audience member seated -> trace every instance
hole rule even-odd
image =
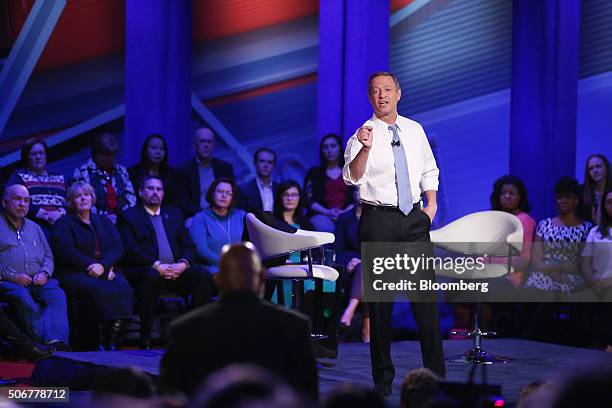
[[[214,180],[221,178],[226,178],[235,179],[233,167],[230,163],[224,161],[213,157],[213,153],[216,141],[215,135],[210,128],[202,127],[195,131],[193,139],[196,155],[187,165],[184,170],[187,196],[186,212],[185,216],[190,217],[207,207],[206,193]]]
[[[425,406],[431,400],[435,398],[438,394],[438,384],[444,380],[427,368],[418,368],[411,371],[405,375],[401,383],[400,400],[400,404],[401,408],[417,408]]]
[[[602,197],[601,208],[600,224],[592,228],[587,237],[585,246],[582,256],[582,272],[587,282],[596,293],[603,297],[611,293],[612,283],[612,188],[609,188]],[[590,305],[592,314],[588,318],[591,323],[589,325],[593,333],[598,346],[607,346],[612,352],[612,339],[610,335],[612,328],[612,305],[609,301]]]
[[[160,134],[151,134],[145,140],[141,149],[140,159],[139,163],[128,169],[131,181],[135,190],[139,190],[143,179],[149,175],[158,176],[163,182],[166,192],[166,200],[167,204],[183,210],[186,203],[186,192],[182,181],[183,173],[168,164],[168,148],[166,140]]]
[[[2,308],[0,308],[0,339],[10,346],[15,357],[28,359],[29,360],[35,360],[47,358],[55,351],[54,347],[33,342],[30,338],[23,333],[4,312]]]
[[[555,190],[558,216],[540,221],[536,229],[531,259],[532,269],[524,285],[526,290],[531,292],[531,296],[544,296],[546,292],[558,292],[569,293],[583,284],[584,280],[579,269],[582,251],[588,232],[592,226],[591,222],[582,220],[577,213],[579,201],[579,187],[577,181],[570,177],[563,177],[556,182]],[[523,310],[527,324],[523,337],[541,340],[547,340],[555,334],[545,326],[551,322],[551,315],[559,305],[554,303],[526,303]],[[569,317],[573,319],[575,315]]]
[[[78,299],[92,303],[95,315],[90,317],[98,323],[98,339],[97,350],[117,350],[117,342],[123,319],[132,316],[133,291],[125,277],[117,268],[123,254],[121,239],[116,227],[107,217],[90,213],[96,199],[92,186],[83,182],[77,182],[68,189],[67,200],[70,206],[70,214],[60,219],[53,228],[52,237],[52,247],[56,258],[58,278],[63,288],[69,293],[73,292]]]
[[[532,265],[533,269],[527,279],[525,286],[545,291],[553,291],[570,292],[584,282],[579,270],[579,263],[584,241],[593,224],[588,221],[582,220],[577,214],[579,199],[579,188],[575,179],[568,177],[564,177],[556,182],[555,191],[558,214],[553,218],[547,218],[539,222],[536,230],[532,256]],[[560,242],[564,245],[554,245]]]
[[[65,295],[57,280],[52,278],[54,269],[53,256],[47,240],[41,228],[34,222],[26,218],[29,206],[29,193],[25,187],[19,184],[6,187],[2,201],[5,212],[0,217],[0,298],[16,307],[19,319],[28,336],[36,341],[54,345],[57,350],[67,349],[69,333]]]
[[[353,196],[350,187],[345,184],[342,177],[342,168],[344,164],[344,159],[341,152],[342,142],[338,135],[331,133],[324,136],[319,145],[320,166],[311,167],[308,171],[304,183],[304,189],[308,201],[307,206],[312,223],[317,231],[335,232],[335,222],[341,213],[351,210],[353,206]]]
[[[86,163],[75,169],[72,183],[80,181],[85,182],[91,185],[97,198],[96,204],[92,209],[93,213],[105,215],[114,223],[116,223],[117,215],[128,208],[133,207],[136,203],[136,195],[127,170],[124,166],[116,163],[116,157],[119,147],[115,136],[108,133],[102,133],[95,138],[92,145],[92,157]]]
[[[328,408],[385,408],[387,405],[384,398],[368,388],[367,388],[353,384],[343,384],[331,392],[324,401],[323,407]]]
[[[274,206],[274,214],[275,218],[295,229],[314,230],[314,226],[305,216],[303,206],[304,196],[299,184],[292,180],[281,182],[275,195]],[[300,253],[293,253],[288,257],[287,261],[291,263],[301,263]]]
[[[582,207],[580,213],[581,217],[596,224],[599,223],[599,219],[601,212],[600,202],[605,191],[612,188],[612,178],[610,162],[603,154],[593,154],[587,158],[585,169],[584,182],[582,186]]]
[[[299,184],[292,180],[289,180],[281,182],[275,195],[274,206],[274,217],[281,221],[296,229],[314,230],[314,226],[305,216],[303,205],[304,199],[303,192]]]
[[[263,211],[272,212],[274,205],[274,196],[278,188],[278,184],[272,180],[272,175],[276,161],[276,155],[273,150],[264,147],[257,150],[254,155],[254,161],[256,172],[255,178],[239,186],[239,200],[238,207],[248,212],[252,212]]]
[[[278,374],[297,390],[316,400],[318,396],[318,384],[317,367],[310,337],[309,320],[300,314],[274,305],[261,300],[265,283],[263,267],[253,245],[249,243],[227,245],[221,254],[220,271],[214,278],[222,294],[219,301],[194,311],[176,320],[171,327],[169,345],[161,361],[159,383],[162,390],[178,390],[190,396],[202,381],[215,371],[233,363],[250,363],[267,368]]]
[[[197,408],[245,408],[252,407],[281,408],[301,408],[314,407],[313,403],[300,397],[284,380],[274,373],[263,368],[247,364],[233,364],[210,375],[198,391],[190,407]]]
[[[125,250],[124,257],[125,273],[131,284],[135,289],[138,300],[138,309],[140,317],[141,347],[145,349],[151,349],[151,332],[153,316],[162,286],[184,295],[191,294],[191,306],[195,308],[204,305],[210,300],[212,283],[209,272],[200,266],[194,264],[195,260],[194,246],[188,231],[184,225],[184,219],[181,211],[173,207],[163,205],[164,195],[164,186],[162,180],[155,176],[146,176],[139,191],[142,203],[121,213],[118,224]]]
[[[516,216],[520,221],[523,227],[523,245],[520,254],[512,257],[511,263],[515,273],[507,275],[507,279],[516,287],[521,286],[526,277],[525,275],[530,263],[533,238],[536,224],[534,219],[529,215],[530,209],[527,192],[522,180],[517,177],[509,175],[505,175],[495,181],[490,199],[492,210],[502,211],[510,213]],[[489,262],[508,264],[508,257],[501,257],[499,258],[489,258]]]
[[[354,210],[343,213],[338,219],[335,232],[336,258],[338,264],[345,266],[345,276],[350,292],[349,302],[340,319],[340,323],[345,326],[351,326],[352,320],[361,300],[361,246],[358,237],[358,224],[362,209],[362,205],[359,199],[359,190],[354,189],[354,199],[355,205]],[[361,337],[364,342],[369,342],[370,332],[370,321],[367,308],[367,304],[362,304],[363,318],[363,325]]]
[[[244,220],[246,213],[242,210],[233,208],[238,199],[238,191],[235,182],[228,178],[221,178],[214,181],[210,186],[206,195],[206,201],[210,204],[193,218],[189,231],[196,248],[196,255],[197,261],[205,266],[213,274],[218,271],[221,248],[227,244],[241,241],[244,229]]]
[[[30,196],[30,201],[28,217],[38,223],[47,237],[50,238],[50,229],[57,220],[66,213],[65,203],[66,187],[63,175],[55,174],[47,170],[47,146],[45,142],[30,138],[21,149],[21,167],[15,170],[8,180],[7,185],[19,184],[23,185],[28,189]]]

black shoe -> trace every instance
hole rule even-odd
[[[152,349],[151,338],[149,337],[143,337],[141,340],[141,344],[139,348],[141,350],[150,350]]]
[[[380,396],[387,397],[385,396],[390,396],[392,393],[392,389],[391,385],[379,384],[375,384],[372,390],[375,393]]]
[[[5,336],[5,338],[13,347],[18,357],[24,358],[30,360],[37,360],[47,358],[55,351],[55,347],[36,343],[32,341],[24,335],[17,336]]]
[[[99,322],[97,328],[97,335],[95,351],[106,351],[105,343],[106,331],[106,327],[105,322]]]
[[[314,340],[314,345],[315,353],[317,358],[326,358],[333,359],[337,358],[337,351],[332,350],[327,348],[323,346],[318,342]]]
[[[57,340],[53,340],[49,342],[48,341],[47,345],[52,346],[55,350],[56,351],[72,351],[71,347],[67,344],[61,341]]]
[[[45,345],[32,342],[27,342],[25,343],[16,344],[16,349],[20,357],[22,357],[28,360],[38,360],[46,358],[52,355],[55,350],[54,346]]]
[[[122,320],[114,320],[110,326],[108,339],[108,350],[115,351],[119,349],[118,342],[120,332],[123,324]]]

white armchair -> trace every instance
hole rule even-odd
[[[520,252],[522,248],[523,236],[523,228],[519,219],[512,214],[500,211],[483,211],[470,214],[456,220],[439,229],[430,232],[430,238],[434,245],[448,251],[466,255],[483,256],[505,256],[508,260],[506,264],[488,263],[483,270],[475,269],[458,274],[453,271],[436,269],[436,274],[444,277],[468,279],[487,279],[500,277],[513,271],[510,262],[511,256]],[[466,335],[473,338],[473,347],[458,359],[464,363],[478,364],[507,363],[510,359],[493,356],[485,352],[482,346],[481,337],[496,336],[496,332],[483,332],[480,328],[480,302],[474,305],[472,316],[473,326],[470,332],[461,332],[455,331],[450,333]]]

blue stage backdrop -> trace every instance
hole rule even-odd
[[[403,88],[400,113],[421,121],[434,144],[442,173],[441,197],[445,201],[443,219],[449,221],[470,212],[487,208],[492,181],[509,170],[509,137],[512,22],[511,2],[504,0],[449,0],[427,2],[417,13],[401,14],[396,1],[391,2],[389,67],[399,75]],[[291,17],[273,19],[259,27],[230,30],[217,36],[203,32],[209,29],[194,21],[195,39],[192,52],[192,89],[234,136],[251,152],[263,144],[275,148],[282,159],[283,168],[275,177],[297,177],[317,161],[316,122],[318,55],[319,45],[317,8],[305,8]],[[120,43],[115,51],[58,65],[48,64],[35,71],[1,137],[5,155],[10,142],[38,134],[48,135],[124,103],[124,52]],[[580,57],[577,111],[576,177],[582,178],[585,158],[590,153],[601,152],[612,158],[612,117],[609,113],[612,100],[612,2],[596,0],[581,0]],[[52,168],[67,174],[90,153],[83,149],[51,164]],[[237,163],[239,177],[248,177],[247,170],[234,153],[221,142],[218,155]],[[120,13],[117,18],[105,19],[113,30],[126,31],[111,24],[122,24],[126,17]],[[199,126],[200,120],[194,115],[191,127]],[[77,7],[78,2],[70,2],[67,7]],[[121,151],[120,160],[128,159]]]

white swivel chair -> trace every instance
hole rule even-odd
[[[459,274],[451,270],[436,269],[436,275],[453,278],[472,279],[483,279],[498,278],[513,271],[510,262],[512,256],[522,251],[523,233],[523,228],[519,219],[512,214],[500,211],[482,211],[464,216],[439,229],[430,232],[430,238],[435,246],[451,252],[475,256],[506,256],[508,260],[507,264],[485,264],[485,268],[481,270],[476,269]],[[488,354],[482,348],[482,337],[495,336],[496,332],[483,332],[480,328],[480,301],[474,305],[472,316],[473,326],[470,332],[451,332],[451,334],[463,334],[473,338],[473,347],[463,355],[460,360],[467,363],[486,364],[509,362],[509,359],[496,357]]]
[[[299,310],[301,306],[302,290],[301,286],[304,280],[313,279],[322,293],[322,280],[335,282],[340,274],[332,267],[313,263],[312,251],[318,248],[322,249],[324,245],[333,243],[336,237],[331,233],[310,231],[298,229],[294,234],[278,230],[267,225],[258,219],[253,213],[248,213],[245,218],[250,241],[254,244],[263,260],[274,258],[296,252],[307,252],[307,264],[289,264],[267,268],[267,279],[292,280],[292,307]],[[316,309],[314,316],[319,317]]]

